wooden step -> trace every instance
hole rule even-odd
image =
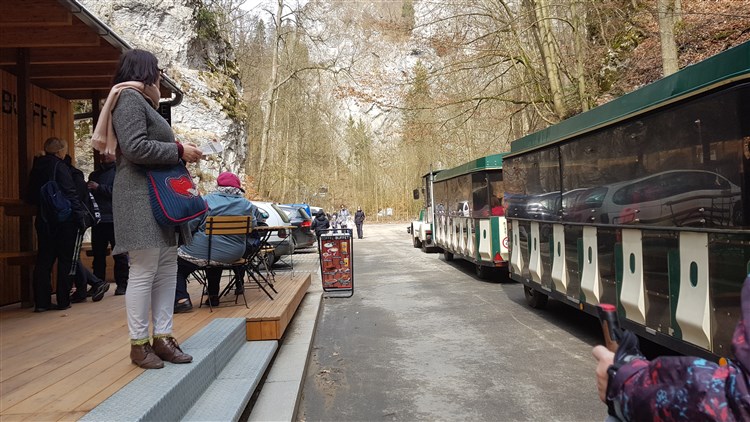
[[[309,287],[311,282],[311,274],[298,272],[293,276],[287,273],[277,274],[274,286],[279,293],[274,295],[274,300],[266,299],[265,303],[259,303],[253,302],[253,307],[248,303],[252,311],[248,313],[246,320],[247,341],[260,340],[280,340]]]

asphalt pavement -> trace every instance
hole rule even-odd
[[[473,267],[459,261],[446,263],[439,254],[426,254],[412,247],[406,223],[387,225],[365,224],[365,239],[354,241],[355,295],[350,299],[323,298],[297,412],[298,421],[452,420],[491,421],[603,421],[607,410],[597,397],[591,347],[600,341],[601,333],[596,319],[552,300],[546,310],[535,310],[526,305],[521,284],[480,281],[474,276]],[[298,258],[302,262],[311,260],[309,256]]]

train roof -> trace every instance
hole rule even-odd
[[[433,170],[430,172],[424,174],[421,178],[424,178],[432,174],[433,175],[435,175],[443,171],[443,169],[439,169],[437,170]]]
[[[502,169],[502,158],[507,153],[500,153],[479,158],[474,160],[450,169],[444,170],[435,176],[435,181],[440,181],[450,179],[454,177],[479,171],[486,170],[491,170]]]
[[[689,95],[693,95],[713,88],[740,80],[750,78],[750,41],[749,41],[690,66],[648,85],[588,111],[574,116],[547,128],[520,138],[512,142],[510,156],[560,142],[597,129],[606,125],[642,114],[656,107],[678,101]]]

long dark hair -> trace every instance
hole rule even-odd
[[[142,82],[147,85],[151,85],[157,82],[160,72],[158,66],[158,60],[153,54],[147,51],[138,49],[135,49],[124,52],[121,56],[118,65],[116,73],[113,79],[113,84],[129,81],[133,81]]]

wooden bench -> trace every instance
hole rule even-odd
[[[11,251],[9,252],[0,252],[0,260],[4,260],[8,265],[13,266],[22,266],[33,265],[35,264],[37,252],[35,251]]]
[[[0,198],[0,206],[3,210],[3,215],[10,217],[31,217],[36,215],[36,206],[30,205],[19,199],[9,198]],[[4,260],[8,265],[17,266],[34,265],[35,263],[37,252],[32,250],[24,251],[6,251],[0,252],[0,260]]]
[[[33,205],[26,203],[19,199],[11,198],[0,198],[0,205],[3,209],[3,213],[7,216],[18,217],[31,217],[36,216],[37,211],[37,207]]]

